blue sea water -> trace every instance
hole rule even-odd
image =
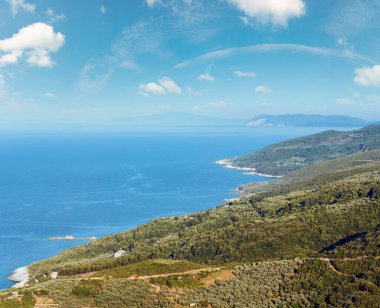
[[[213,207],[221,203],[223,199],[236,196],[234,190],[239,184],[264,180],[260,177],[245,174],[239,171],[226,169],[212,163],[219,159],[250,153],[272,143],[317,131],[322,129],[242,128],[220,128],[152,129],[105,129],[97,128],[67,130],[3,131],[0,136],[0,288],[9,287],[13,284],[6,279],[12,270],[38,260],[52,256],[65,249],[86,242],[70,241],[50,241],[46,239],[51,236],[100,237],[108,234],[127,230],[156,217],[189,213]]]

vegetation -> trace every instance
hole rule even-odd
[[[349,155],[372,150],[380,149],[380,138],[378,138],[380,131],[380,126],[369,126],[362,129],[347,132],[333,131],[328,131],[275,144],[265,148],[255,153],[240,157],[231,159],[231,165],[238,167],[244,167],[255,168],[257,172],[276,176],[288,174],[303,167],[315,164],[323,161],[335,159]]]
[[[157,219],[127,232],[105,237],[85,245],[70,249],[52,258],[31,264],[29,268],[31,286],[21,289],[15,294],[7,290],[0,293],[0,307],[33,307],[34,303],[47,301],[65,307],[169,307],[194,305],[208,307],[245,307],[249,306],[306,307],[377,307],[380,299],[380,165],[378,161],[380,150],[353,155],[309,167],[285,178],[280,184],[215,208],[191,215]],[[123,248],[127,253],[119,258],[114,258],[112,253]],[[58,280],[49,279],[52,271],[59,271]]]

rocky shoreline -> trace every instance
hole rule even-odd
[[[233,163],[233,159],[227,158],[228,159],[224,159],[216,161],[213,163],[223,166],[224,168],[238,170],[243,171],[247,171],[245,174],[258,176],[270,178],[280,178],[283,176],[278,176],[265,174],[257,172],[256,169],[257,168],[243,167],[239,167],[234,165]]]
[[[12,287],[15,288],[22,287],[27,285],[29,280],[29,276],[28,267],[26,266],[18,268],[17,269],[13,271],[11,276],[8,277],[8,280],[15,282],[18,282]]]

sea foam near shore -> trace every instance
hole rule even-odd
[[[271,175],[260,173],[256,171],[256,168],[244,167],[233,166],[233,159],[223,159],[213,162],[216,164],[223,166],[224,168],[238,170],[243,171],[247,171],[247,172],[243,174],[252,175],[270,178],[281,178],[282,176]]]

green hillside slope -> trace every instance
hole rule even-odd
[[[351,155],[306,167],[272,183],[270,188],[260,189],[253,195],[247,195],[235,201],[196,214],[157,219],[129,231],[104,237],[88,244],[67,250],[52,258],[29,264],[29,285],[14,292],[9,290],[0,291],[0,307],[30,307],[56,304],[60,307],[176,307],[198,306],[203,307],[378,307],[380,297],[380,149]],[[121,248],[126,253],[118,259],[112,255]],[[52,272],[58,272],[58,279],[51,279]]]
[[[311,165],[316,163],[366,151],[380,149],[380,126],[369,126],[359,130],[345,132],[329,131],[276,144],[272,145],[252,154],[236,158],[231,159],[227,162],[235,167],[244,168],[255,168],[258,173],[280,176],[288,174],[303,167]]]

